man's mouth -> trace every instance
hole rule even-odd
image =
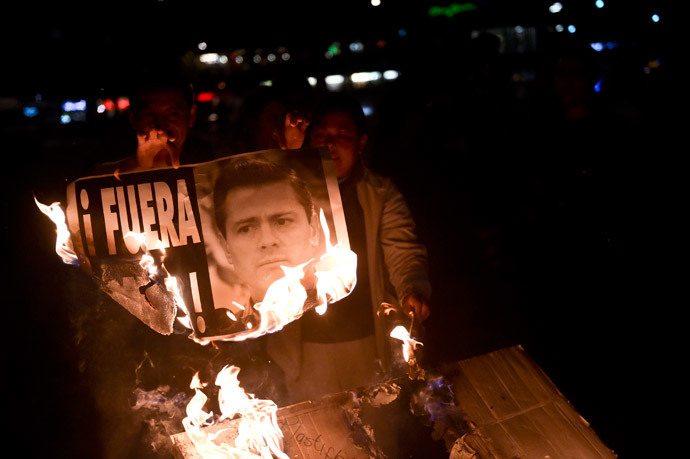
[[[270,258],[262,260],[259,263],[259,267],[265,267],[265,266],[278,264],[287,266],[287,260],[283,258]]]

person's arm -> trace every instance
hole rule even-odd
[[[383,252],[384,260],[391,282],[396,290],[404,313],[409,315],[412,310],[416,321],[421,322],[428,318],[431,312],[431,307],[429,299],[431,294],[431,287],[428,275],[427,251],[425,246],[418,241],[413,218],[405,200],[397,188],[391,183],[388,190],[381,218],[379,232],[381,248]]]

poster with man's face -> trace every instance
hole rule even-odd
[[[350,293],[355,283],[356,257],[350,249],[338,186],[329,154],[324,148],[294,150],[268,150],[237,155],[199,164],[131,173],[83,178],[71,183],[67,190],[67,222],[80,266],[92,275],[106,293],[153,329],[163,334],[170,334],[175,329],[187,329],[197,341],[249,339],[276,331],[314,307],[325,307]]]

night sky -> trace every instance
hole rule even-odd
[[[359,92],[374,108],[367,158],[372,169],[395,179],[417,220],[420,237],[428,246],[434,292],[432,317],[425,324],[424,355],[429,366],[521,343],[609,447],[623,457],[633,457],[637,442],[626,429],[649,406],[630,400],[630,390],[647,398],[644,372],[660,369],[658,319],[666,305],[650,302],[646,294],[654,289],[654,249],[649,242],[657,236],[667,204],[660,204],[661,189],[670,183],[671,128],[670,101],[674,95],[668,76],[673,65],[665,24],[650,23],[650,10],[664,12],[660,2],[609,2],[599,17],[592,5],[569,15],[579,32],[555,33],[547,2],[483,1],[477,11],[435,21],[427,15],[432,2],[374,7],[363,1],[253,3],[198,1],[133,1],[22,3],[20,19],[3,31],[2,152],[8,163],[3,172],[3,234],[6,280],[8,395],[11,435],[21,439],[27,457],[49,454],[58,457],[100,457],[99,427],[107,423],[93,406],[98,393],[80,356],[94,331],[80,311],[94,304],[100,310],[118,308],[74,268],[61,263],[54,251],[54,225],[34,206],[34,195],[45,204],[64,200],[64,187],[94,165],[131,147],[124,121],[59,124],[56,118],[25,119],[18,107],[34,104],[38,93],[44,102],[85,99],[92,101],[106,92],[118,95],[136,72],[199,52],[197,44],[204,40],[215,53],[286,47],[294,51],[290,71],[318,74],[388,66],[402,71],[398,81]],[[553,59],[574,42],[583,45],[603,85],[591,103],[591,116],[580,122],[565,122],[553,97]],[[472,30],[495,30],[520,25],[536,29],[536,48],[523,53],[504,53],[494,60],[491,76],[477,77],[481,61],[471,44]],[[216,80],[228,81],[226,93],[241,101],[261,79],[281,77],[269,66],[254,76],[197,74],[197,88],[213,90]],[[221,146],[234,121],[220,119],[216,124],[202,120],[196,126],[199,137],[215,146]],[[323,51],[336,40],[344,47],[355,39],[368,45],[366,54],[323,59]],[[596,54],[588,44],[616,42],[618,47]],[[128,354],[127,344],[110,352]]]

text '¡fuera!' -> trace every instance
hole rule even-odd
[[[103,220],[102,230],[106,239],[108,255],[116,255],[118,251],[118,242],[122,240],[129,253],[135,254],[141,250],[139,239],[126,237],[131,233],[144,235],[147,249],[157,249],[181,246],[201,241],[197,222],[185,179],[178,179],[174,194],[169,183],[162,181],[141,183],[133,185],[100,188],[100,197]],[[93,247],[94,231],[89,210],[89,196],[86,190],[82,189],[79,197],[82,213],[82,223],[86,234],[87,246]]]

